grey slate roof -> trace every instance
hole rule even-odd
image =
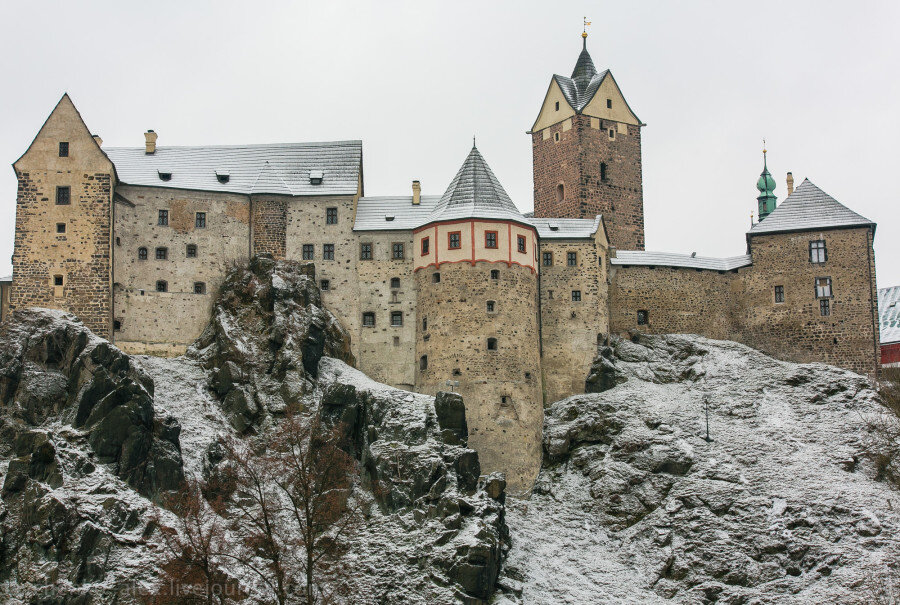
[[[751,255],[746,255],[724,258],[703,257],[671,253],[639,251],[617,251],[617,258],[610,258],[611,264],[616,265],[663,266],[726,271],[752,265]]]
[[[428,222],[466,218],[478,218],[511,220],[526,223],[526,220],[516,207],[476,147],[473,147],[465,161],[428,218]]]
[[[362,161],[362,142],[351,141],[228,146],[182,147],[157,147],[155,154],[146,154],[144,148],[108,148],[104,150],[115,166],[120,182],[135,185],[248,194],[266,193],[288,195],[353,195],[358,191]],[[310,171],[323,171],[322,184],[314,185],[309,182]],[[223,184],[217,178],[216,171],[229,173],[229,180]],[[172,173],[171,179],[165,182],[158,177],[160,172]]]
[[[579,56],[571,76],[567,77],[555,74],[554,78],[560,87],[567,102],[579,114],[591,100],[596,93],[605,77],[609,74],[609,70],[598,72],[586,48],[586,40],[584,40],[583,49]]]
[[[359,198],[354,230],[361,231],[384,230],[411,230],[425,224],[441,197],[437,196],[421,196],[419,205],[412,205],[412,196],[389,196],[383,197],[372,196]],[[386,218],[393,217],[393,221]]]
[[[534,218],[530,217],[526,219],[530,224],[534,225],[541,239],[579,239],[592,238],[600,227],[601,218],[599,215],[594,219],[554,218]]]
[[[881,344],[887,344],[900,342],[900,286],[897,286],[889,288],[879,289],[878,294],[879,324],[880,322],[880,340]]]
[[[875,226],[873,222],[847,208],[816,186],[807,178],[770,214],[751,228],[748,234],[752,235],[768,233],[850,227]]]
[[[12,275],[9,276],[1,277],[0,278],[0,282],[12,282]]]

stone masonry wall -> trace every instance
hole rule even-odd
[[[569,119],[532,133],[535,217],[594,218],[598,213],[603,215],[611,246],[619,249],[644,250],[644,229],[641,142],[641,127],[582,115],[577,115]],[[557,202],[557,187],[560,183],[564,185],[565,196],[562,202]],[[601,178],[601,162],[607,165],[606,180]],[[614,133],[613,139],[608,135],[611,128]]]
[[[5,320],[9,313],[11,283],[5,282],[0,282],[0,322]]]
[[[277,259],[286,259],[286,234],[288,198],[273,197],[258,199],[254,197],[252,204],[253,212],[253,255],[265,252],[270,254]]]
[[[418,370],[417,391],[432,395],[447,389],[446,380],[459,380],[458,392],[464,397],[469,431],[469,444],[479,452],[483,472],[504,471],[513,491],[530,488],[540,466],[541,454],[540,438],[543,420],[537,314],[537,278],[530,268],[483,261],[472,265],[466,262],[442,264],[438,270],[430,266],[416,271],[418,332],[416,349],[417,359],[427,355],[427,368]],[[497,350],[488,350],[488,338],[497,338]],[[499,279],[491,279],[489,272],[494,269],[499,270]],[[495,301],[494,312],[487,311],[487,301]],[[433,275],[437,271],[441,276],[440,282],[434,284]],[[427,329],[420,328],[427,319]]]

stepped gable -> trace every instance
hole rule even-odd
[[[855,227],[875,227],[875,223],[851,210],[813,184],[809,179],[805,179],[786,200],[767,216],[750,229],[748,236],[769,233]]]

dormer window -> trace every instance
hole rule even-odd
[[[395,217],[392,215],[386,215],[385,218],[386,221],[390,222],[394,221]]]
[[[170,181],[172,177],[172,172],[169,170],[158,170],[158,176],[160,180],[165,181]]]
[[[559,229],[559,225],[560,224],[551,222],[548,226],[551,231],[558,231]]]
[[[228,183],[230,179],[230,174],[228,171],[216,170],[216,176],[217,180],[222,184]]]
[[[322,184],[324,176],[324,172],[321,170],[311,170],[309,177],[310,184],[314,185],[318,185]]]

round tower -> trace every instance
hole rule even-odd
[[[538,314],[537,234],[511,200],[475,147],[426,221],[414,233],[415,279],[417,291],[417,390],[429,394],[453,389],[464,397],[469,433],[469,445],[479,452],[483,473],[504,471],[512,490],[526,490],[532,485],[540,466],[543,415]]]

